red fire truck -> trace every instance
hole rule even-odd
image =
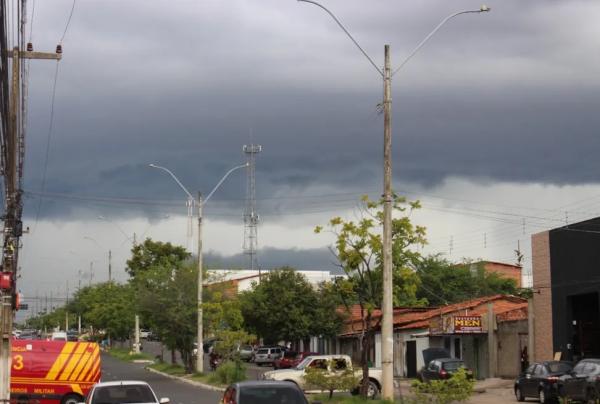
[[[101,370],[100,349],[97,343],[34,340],[12,340],[11,394],[11,399],[24,400],[28,399],[37,400],[42,404],[75,404],[84,401],[85,396],[95,383],[100,382]]]

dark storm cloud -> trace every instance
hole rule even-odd
[[[260,250],[258,256],[259,262],[259,266],[264,269],[269,269],[280,268],[284,266],[289,266],[299,270],[330,270],[336,273],[340,271],[339,267],[335,264],[335,258],[329,250],[325,248],[315,249],[285,249],[265,248]],[[209,268],[247,268],[248,256],[243,254],[239,254],[231,256],[223,256],[213,252],[209,252],[204,259]]]
[[[311,188],[360,193],[381,186],[382,117],[376,111],[382,88],[376,73],[322,11],[296,2],[235,0],[230,2],[214,1],[200,2],[144,1],[112,2],[89,1],[79,3],[65,45],[58,85],[55,121],[46,186],[46,191],[88,196],[143,198],[157,200],[184,200],[185,196],[166,174],[147,168],[148,162],[170,167],[194,194],[198,189],[206,194],[229,168],[245,161],[241,146],[249,142],[249,132],[264,148],[257,161],[257,191],[259,199],[282,194],[298,195]],[[600,14],[600,5],[590,2],[524,2],[516,1],[489,2],[494,11],[486,15],[461,16],[447,25],[394,80],[394,175],[398,182],[435,186],[451,175],[487,181],[507,181],[564,184],[597,182],[600,119],[596,111],[600,101],[596,19]],[[396,63],[449,12],[479,6],[467,1],[373,2],[325,0],[378,62],[381,58],[382,44],[391,38]],[[53,64],[35,63],[31,71],[26,190],[39,191],[43,171]],[[35,26],[36,48],[55,46],[51,38],[59,38],[70,2],[55,2],[37,8]],[[245,191],[245,174],[234,173],[214,198],[239,211]],[[76,201],[47,200],[43,203],[42,216],[61,217],[79,207]],[[113,205],[123,215],[178,209],[159,205]],[[25,214],[33,215],[37,202],[29,198]]]

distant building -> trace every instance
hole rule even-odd
[[[230,293],[237,293],[251,289],[253,283],[258,283],[261,276],[264,276],[270,272],[270,270],[261,270],[219,269],[210,269],[208,272],[208,279],[204,280],[206,285],[220,285],[227,284],[226,289]],[[305,276],[310,284],[316,287],[321,283],[325,281],[332,281],[336,278],[343,277],[346,275],[334,274],[327,270],[298,270],[296,272]]]
[[[482,269],[486,273],[495,273],[502,277],[514,280],[518,289],[522,287],[522,267],[517,265],[491,261],[487,261],[483,260],[485,261],[480,261],[471,263],[465,265],[473,272]]]

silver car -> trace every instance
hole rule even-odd
[[[238,347],[238,351],[240,359],[245,361],[249,361],[253,358],[255,353],[254,348],[250,345],[242,345]]]
[[[279,347],[260,347],[256,352],[254,356],[254,362],[259,365],[267,364],[271,364],[277,359],[281,358],[283,355],[283,350]]]

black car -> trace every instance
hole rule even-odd
[[[558,396],[557,384],[560,377],[570,372],[573,368],[573,363],[564,361],[545,361],[547,362],[533,363],[516,379],[514,386],[514,392],[518,401],[523,401],[528,397],[538,398],[541,403],[545,403],[557,400]]]
[[[582,400],[586,402],[596,402],[595,400],[600,397],[600,359],[583,359],[576,364],[572,371],[560,377],[558,381],[558,390],[560,397],[567,398],[574,400]]]
[[[432,380],[444,380],[448,379],[461,368],[465,369],[468,378],[472,378],[472,372],[467,368],[462,360],[454,358],[438,358],[430,361],[427,367],[426,367],[421,370],[420,379],[424,382],[429,382]]]
[[[289,404],[309,404],[303,392],[295,383],[286,381],[247,381],[232,384],[227,388],[220,403],[227,404],[280,404],[284,403]]]

